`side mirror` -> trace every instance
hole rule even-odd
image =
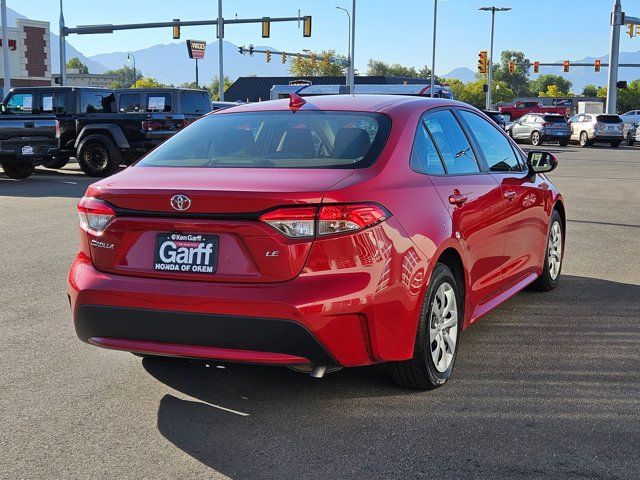
[[[556,168],[558,164],[557,158],[549,152],[543,151],[529,151],[527,158],[527,165],[530,173],[532,174],[546,173],[550,172]]]

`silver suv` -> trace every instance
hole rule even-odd
[[[624,139],[624,123],[620,116],[615,114],[579,114],[569,118],[569,124],[571,128],[571,140],[578,142],[581,147],[586,147],[596,143],[609,143],[613,148],[617,148]]]
[[[567,146],[570,138],[570,128],[564,116],[557,114],[544,114],[530,113],[513,122],[506,127],[506,129],[514,140],[519,141],[528,141],[535,146],[542,144],[542,142],[558,142],[560,146]]]

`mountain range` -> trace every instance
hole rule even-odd
[[[146,75],[153,77],[163,83],[178,85],[195,80],[195,67],[194,60],[188,58],[185,42],[161,44],[138,50],[124,51],[86,56],[67,42],[66,47],[67,59],[77,57],[88,66],[90,73],[103,73],[107,70],[121,68],[126,62],[127,53],[131,53],[135,56],[137,68]],[[282,64],[279,56],[274,55],[270,63],[265,62],[264,54],[241,55],[238,50],[238,46],[226,41],[223,47],[225,73],[232,80],[240,76],[254,75],[263,76],[288,76],[288,64]],[[587,83],[603,87],[607,82],[607,67],[602,67],[601,72],[596,73],[593,67],[571,67],[570,73],[564,73],[561,67],[540,67],[540,74],[548,73],[561,75],[573,83],[573,91],[579,94]],[[213,38],[209,38],[205,59],[199,61],[199,78],[201,84],[210,83],[213,78],[218,76],[218,63],[217,44]],[[445,78],[457,78],[464,82],[475,81],[475,71],[464,66],[456,68],[441,76]],[[50,32],[51,41],[52,73],[59,73],[59,38],[55,33]],[[631,68],[620,68],[619,79],[628,81],[640,78],[640,66]],[[640,64],[640,52],[620,52],[620,63]],[[8,24],[14,26],[16,18],[27,18],[7,7]],[[604,63],[608,63],[608,55],[597,57],[588,57],[572,61],[576,62],[592,63],[598,58]],[[275,49],[269,46],[255,46],[256,49]]]

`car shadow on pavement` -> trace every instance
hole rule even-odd
[[[22,180],[15,180],[7,178],[0,169],[0,197],[28,197],[33,198],[40,197],[81,198],[89,185],[100,179],[85,176],[75,164],[66,166],[64,169],[56,170],[51,170],[43,168],[37,168],[35,173],[29,178]]]
[[[640,307],[640,286],[566,275],[556,290],[546,293],[524,291],[465,331],[452,381],[443,387],[426,393],[401,390],[389,381],[382,366],[346,369],[316,380],[284,368],[209,364],[171,359],[145,359],[142,366],[154,377],[174,390],[161,398],[156,424],[161,434],[179,449],[211,468],[234,479],[277,478],[443,478],[520,478],[525,477],[574,478],[623,478],[640,466],[635,448],[640,440]]]

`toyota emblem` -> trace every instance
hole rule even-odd
[[[172,208],[179,211],[184,211],[189,209],[191,205],[191,199],[185,195],[179,194],[171,197],[170,202]]]

